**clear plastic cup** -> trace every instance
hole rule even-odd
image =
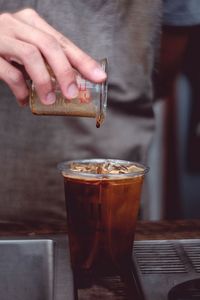
[[[55,77],[49,69],[49,71],[53,87],[56,94],[56,102],[51,105],[46,105],[41,102],[38,96],[33,81],[31,84],[29,102],[32,113],[39,115],[61,115],[68,116],[85,117],[96,118],[96,126],[99,127],[103,122],[105,118],[106,111],[107,105],[107,80],[102,83],[94,83],[85,79],[77,72],[76,79],[79,91],[79,94],[77,98],[70,100],[68,100],[64,97],[56,80]],[[107,59],[102,59],[100,62],[103,70],[107,73]]]
[[[103,270],[124,268],[131,264],[133,243],[136,224],[140,201],[141,190],[144,176],[148,169],[143,165],[132,162],[120,160],[89,159],[87,160],[79,160],[60,163],[58,167],[62,174],[64,179],[65,194],[67,213],[68,230],[70,245],[70,250],[72,266],[76,271],[85,271],[95,269]]]

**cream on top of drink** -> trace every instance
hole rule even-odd
[[[143,170],[142,168],[130,163],[131,164],[124,164],[110,161],[106,161],[104,162],[82,163],[74,162],[70,165],[70,170],[74,172],[86,173],[93,174],[128,174],[136,172],[142,172]]]

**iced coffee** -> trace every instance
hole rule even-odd
[[[69,235],[71,259],[73,268],[86,270],[94,268],[117,268],[130,262],[132,253],[135,228],[140,201],[140,196],[144,175],[147,170],[144,166],[131,162],[115,160],[92,159],[94,160],[88,160],[65,162],[59,165],[59,167],[64,177],[64,181]]]

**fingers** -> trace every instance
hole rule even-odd
[[[102,69],[100,65],[93,59],[74,44],[68,39],[52,27],[44,20],[32,9],[26,9],[18,13],[15,14],[16,18],[22,21],[27,22],[32,26],[42,31],[47,33],[55,38],[62,47],[63,50],[72,66],[76,68],[84,77],[92,81],[97,82],[101,82],[105,80],[107,75]]]
[[[33,81],[39,97],[43,103],[47,104],[51,104],[55,102],[55,96],[52,91],[52,87],[50,77],[41,54],[36,47],[32,45],[12,38],[4,37],[0,37],[0,55],[9,55],[16,58],[22,62],[26,70],[30,77]],[[12,45],[12,47],[9,46]]]
[[[59,34],[58,39],[64,50],[71,64],[86,78],[92,81],[96,82],[100,82],[105,81],[105,80],[107,76],[106,74],[98,63],[69,40],[65,37]]]
[[[36,47],[43,55],[53,71],[56,77],[60,87],[63,94],[66,98],[70,99],[74,98],[78,96],[78,89],[76,81],[75,72],[68,60],[63,50],[58,42],[53,36],[38,30],[34,28],[32,28],[28,25],[22,28],[19,28],[23,25],[19,24],[15,34],[18,39],[25,41]],[[29,33],[31,29],[31,34]]]
[[[76,77],[74,67],[86,78],[95,82],[101,82],[106,79],[106,75],[98,63],[80,49],[65,37],[58,32],[45,21],[32,9],[26,9],[13,14],[6,14],[0,15],[0,55],[2,63],[10,65],[5,58],[14,60],[20,64],[24,65],[26,71],[34,83],[36,90],[41,101],[46,104],[53,104],[56,99],[55,94],[53,91],[51,80],[45,61],[49,64],[55,75],[64,96],[69,99],[74,98],[78,96],[78,90],[75,75]],[[25,84],[21,73],[19,70],[16,76],[20,77],[19,81]],[[0,77],[5,81],[9,81],[7,77],[5,79],[3,72]],[[16,74],[17,70],[13,67],[15,71],[14,74]],[[15,88],[13,93],[17,93]]]
[[[12,91],[16,98],[19,104],[19,105],[23,106],[28,103],[28,89],[27,87],[24,79],[22,73],[5,60],[4,59],[0,57],[0,79],[6,82]]]

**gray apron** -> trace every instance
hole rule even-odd
[[[152,90],[152,84],[151,79],[155,63],[160,27],[161,5],[160,0],[120,0],[116,1],[96,0],[65,0],[19,1],[0,0],[1,11],[13,11],[27,6],[35,8],[49,23],[68,37],[89,54],[96,59],[107,57],[109,62],[109,87],[108,108],[105,124],[98,130],[93,119],[67,117],[37,116],[32,115],[29,108],[19,108],[13,96],[4,83],[0,83],[1,104],[0,109],[0,163],[1,167],[0,186],[0,220],[14,222],[65,222],[65,210],[63,180],[56,168],[57,164],[64,160],[94,157],[127,159],[144,162],[154,128],[154,120],[151,108]]]

